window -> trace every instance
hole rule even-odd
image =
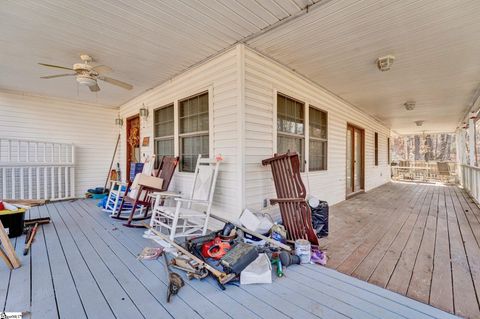
[[[297,152],[299,155],[301,171],[304,171],[305,164],[304,153],[304,146],[305,142],[304,133],[304,104],[291,98],[278,94],[277,99],[277,153],[286,153],[288,150]]]
[[[196,165],[196,161],[199,154],[206,157],[209,157],[209,133],[208,92],[205,92],[198,95],[179,101],[179,129],[180,171],[187,172],[194,172]]]
[[[374,134],[374,165],[377,166],[378,166],[378,134],[376,131]]]
[[[313,107],[309,107],[309,171],[327,170],[327,113],[323,111],[317,109]]]
[[[387,165],[390,165],[391,161],[390,146],[390,138],[387,138]]]
[[[158,168],[160,162],[163,156],[174,156],[174,105],[167,105],[169,106],[162,107],[154,111],[154,148],[156,159],[155,167]]]

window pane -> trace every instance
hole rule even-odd
[[[310,140],[309,151],[309,171],[326,170],[327,168],[327,142],[318,140]]]
[[[174,156],[174,140],[175,139],[171,138],[169,139],[155,140],[154,144],[155,148],[156,162],[154,167],[158,168],[163,156]]]
[[[208,93],[202,93],[204,94],[190,98],[179,103],[179,114],[180,118],[179,121],[180,126],[179,131],[180,134],[191,133],[201,131],[207,131],[209,123],[208,116]]]
[[[300,137],[299,138],[295,137],[282,135],[278,135],[277,138],[277,152],[280,153],[285,153],[288,151],[296,152],[299,154],[299,158],[301,166],[301,171],[304,171],[304,139]]]
[[[173,105],[171,105],[154,111],[154,136],[155,138],[159,137],[172,136],[174,135],[174,128],[173,124],[174,122],[173,109]]]
[[[202,157],[209,157],[209,136],[205,134],[205,135],[196,136],[182,137],[180,139],[181,150],[180,167],[181,171],[188,172],[194,172],[198,155],[202,153]]]
[[[324,139],[327,139],[327,116],[326,112],[321,111],[315,108],[310,107],[309,111],[309,115],[310,135],[312,137]]]
[[[304,135],[304,104],[296,101],[281,95],[277,95],[277,130],[282,132],[299,135]]]

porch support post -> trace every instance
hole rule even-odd
[[[469,118],[468,121],[468,133],[469,139],[468,144],[469,142],[469,153],[470,165],[472,166],[476,166],[476,159],[475,152],[476,154],[475,145],[475,123],[474,119]]]

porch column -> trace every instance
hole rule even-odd
[[[468,120],[468,130],[469,142],[468,140],[469,146],[469,157],[470,161],[469,161],[471,166],[476,166],[475,145],[475,118],[471,116],[470,116]]]

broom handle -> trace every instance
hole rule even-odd
[[[114,161],[118,146],[120,139],[121,135],[119,132],[117,139],[116,145],[115,148],[110,165],[109,169],[107,173],[107,177],[105,182],[104,189],[105,190],[107,186],[108,182],[110,178],[110,175],[111,171]]]

